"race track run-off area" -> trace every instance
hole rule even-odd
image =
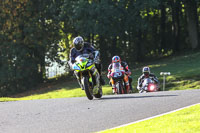
[[[198,103],[200,103],[200,89],[195,90],[171,91],[163,91],[152,93],[137,94],[117,95],[110,95],[104,96],[100,99],[89,100],[85,97],[77,98],[64,98],[56,99],[34,100],[23,101],[5,102],[0,102],[0,132],[17,133],[49,133],[66,132],[73,133],[82,132],[80,133],[96,132],[112,128],[129,123],[151,117],[171,111],[191,105]]]

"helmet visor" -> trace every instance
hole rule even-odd
[[[78,51],[82,49],[83,45],[82,43],[79,43],[75,44],[76,51],[77,49]]]
[[[145,77],[146,76],[149,76],[149,72],[144,72]]]

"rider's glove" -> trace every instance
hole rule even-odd
[[[99,64],[100,61],[99,58],[95,58],[94,61],[94,63]]]
[[[131,75],[131,73],[132,72],[128,71],[124,73],[127,75]]]

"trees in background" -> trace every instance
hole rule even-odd
[[[145,0],[136,1],[126,0],[115,0],[109,1],[103,0],[87,1],[81,0],[74,2],[74,1],[69,4],[69,0],[64,0],[65,6],[62,7],[62,16],[66,16],[61,20],[65,23],[71,23],[73,28],[71,33],[72,37],[79,35],[83,36],[88,42],[94,42],[101,51],[103,51],[102,59],[105,67],[110,60],[109,60],[113,55],[118,54],[124,59],[133,64],[137,62],[140,62],[153,57],[161,57],[188,49],[196,49],[199,45],[198,37],[199,27],[199,18],[197,17],[199,13],[199,2],[195,0],[191,1],[181,0],[183,1],[175,0],[163,0],[165,1],[153,0],[149,1]],[[66,29],[69,29],[67,25]]]
[[[53,61],[59,62],[62,54],[67,58],[70,50],[72,38],[78,35],[83,36],[85,40],[95,44],[100,51],[103,65],[105,70],[111,60],[111,56],[118,55],[124,60],[133,65],[151,58],[162,57],[182,51],[199,49],[200,45],[199,39],[200,3],[198,0],[150,0],[98,0],[58,0],[60,1],[50,0],[46,1],[42,0],[3,0],[0,4],[0,91],[0,96],[4,96],[29,89],[42,82],[45,78],[45,66],[49,64],[44,60],[47,58]]]
[[[22,1],[14,0],[4,0],[0,2],[0,22],[1,20],[0,31],[0,96],[4,96],[18,92],[24,91],[30,88],[35,86],[43,81],[45,72],[45,57],[47,56],[53,60],[57,58],[56,55],[57,55],[59,38],[59,27],[58,22],[56,16],[58,15],[55,10],[49,9],[54,5],[54,1],[48,1],[48,3],[41,0],[29,1],[31,0],[20,0]]]
[[[199,33],[198,28],[199,30],[198,25],[198,16],[200,15],[197,15],[197,2],[195,0],[189,1],[186,0],[185,3],[186,7],[185,11],[186,9],[187,22],[187,26],[189,37],[189,42],[191,46],[192,49],[197,49],[195,48],[199,47],[199,43],[198,36]]]

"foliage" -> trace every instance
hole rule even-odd
[[[132,84],[134,93],[138,93],[137,88],[136,90],[138,76],[139,77],[141,75],[142,67],[148,65],[150,68],[152,73],[153,73],[159,78],[161,90],[162,92],[162,84],[163,80],[161,75],[160,77],[160,72],[164,71],[171,72],[171,76],[167,76],[166,79],[166,86],[165,91],[170,90],[177,90],[196,89],[200,89],[200,68],[197,66],[200,66],[200,52],[198,52],[193,54],[189,53],[186,55],[179,56],[175,56],[170,58],[164,59],[154,62],[150,62],[146,64],[141,64],[137,69],[133,69],[132,72],[133,81]],[[75,78],[76,77],[65,77],[61,78],[61,76],[59,82],[54,81],[53,78],[51,83],[47,83],[42,86],[38,87],[39,89],[28,91],[15,95],[0,98],[0,101],[8,101],[27,100],[42,99],[57,98],[78,97],[83,97],[85,96],[85,92],[81,89]],[[112,91],[111,86],[107,83],[109,83],[109,79],[108,78],[104,76],[104,80],[105,79],[107,84],[103,86],[103,95],[112,95]]]
[[[27,0],[17,1],[7,0],[1,2],[0,6],[2,11],[0,12],[1,24],[2,22],[0,36],[1,36],[0,53],[1,57],[0,62],[0,96],[2,96],[19,92],[26,90],[42,82],[45,77],[44,76],[45,58],[48,57],[52,59],[56,59],[57,52],[58,48],[59,36],[59,28],[56,23],[55,17],[56,13],[49,9],[53,1],[49,2],[48,3],[40,0],[34,2]],[[51,20],[53,16],[54,20]]]
[[[70,50],[72,48],[71,41],[75,36],[80,35],[84,37],[85,41],[93,43],[100,51],[103,65],[105,70],[110,62],[112,56],[118,55],[130,65],[134,65],[138,63],[151,59],[156,59],[185,50],[195,50],[199,48],[199,26],[200,2],[196,0],[192,0],[191,4],[184,0],[179,1],[169,0],[160,1],[158,0],[97,0],[58,0],[60,1],[50,0],[46,1],[38,0],[33,1],[29,0],[3,0],[0,4],[0,88],[0,96],[5,96],[10,94],[27,90],[44,81],[45,77],[45,66],[50,63],[45,60],[47,59],[61,63],[59,59],[63,58],[68,59]]]
[[[82,35],[85,39],[85,40],[93,43],[95,42],[97,47],[105,53],[102,56],[104,66],[109,64],[108,56],[110,58],[114,55],[118,54],[119,55],[130,64],[135,64],[135,62],[140,62],[153,57],[161,57],[165,55],[170,51],[172,51],[171,54],[173,54],[180,50],[191,49],[192,45],[190,45],[188,41],[189,37],[187,33],[187,25],[186,21],[187,17],[185,11],[185,5],[184,1],[175,3],[175,2],[170,0],[162,1],[154,0],[150,1],[146,0],[135,1],[125,0],[118,0],[108,1],[104,0],[86,1],[81,0],[77,1],[73,1],[65,0],[62,9],[62,21],[65,23],[70,23],[73,28],[72,36]]]

